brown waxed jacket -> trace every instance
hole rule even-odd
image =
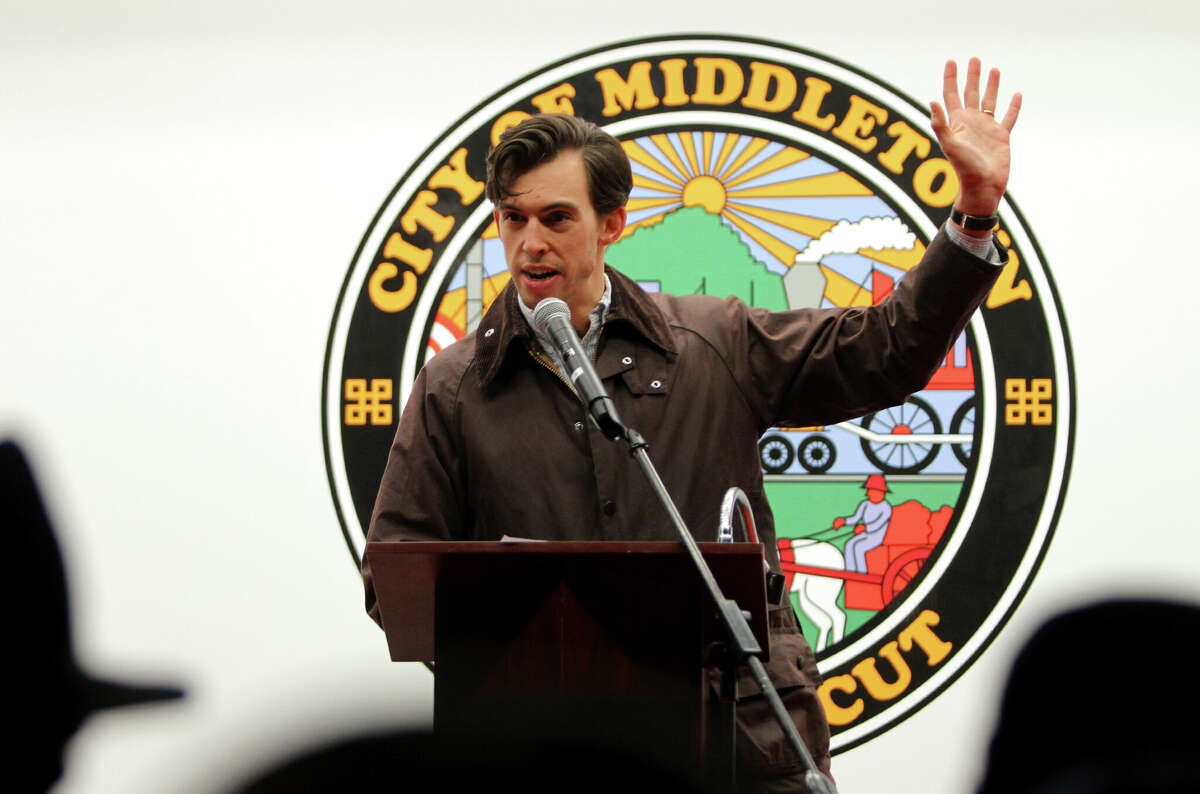
[[[738,299],[650,294],[610,267],[612,302],[594,363],[625,424],[643,434],[662,479],[697,541],[715,540],[720,501],[727,487],[738,486],[748,495],[770,563],[777,568],[774,519],[765,497],[757,441],[768,427],[831,424],[899,403],[925,385],[1000,271],[937,234],[920,265],[905,275],[892,295],[876,306],[846,309],[801,309],[775,313],[748,307]],[[676,534],[626,447],[603,438],[568,385],[530,352],[536,346],[510,284],[496,300],[473,335],[437,354],[419,373],[401,419],[375,505],[367,540],[499,540],[504,534],[553,540],[674,540]],[[368,611],[378,620],[369,568],[363,567]]]
[[[624,423],[646,437],[651,457],[685,521],[698,541],[715,540],[720,502],[727,487],[738,486],[748,495],[769,562],[778,570],[775,524],[765,497],[757,440],[768,427],[831,424],[899,403],[926,384],[1001,270],[951,243],[942,232],[933,239],[923,259],[878,306],[843,309],[801,309],[775,313],[748,307],[739,299],[649,294],[611,267],[612,303],[597,347],[596,368]],[[420,371],[401,418],[374,509],[367,540],[498,540],[504,535],[556,540],[675,540],[670,522],[625,445],[608,441],[590,421],[581,401],[537,349],[510,284],[493,304],[473,335],[440,352]],[[814,756],[827,773],[829,731],[814,689],[821,681],[811,652],[789,610],[772,616],[771,660],[766,665],[774,685],[796,703],[788,705]],[[739,744],[739,764],[751,753],[759,755],[755,774],[791,774],[795,763],[776,728],[749,702],[739,705],[739,741],[755,745],[749,752]],[[370,568],[363,560],[367,612],[379,621]],[[740,687],[744,694],[758,691],[747,675]]]

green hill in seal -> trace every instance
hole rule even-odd
[[[734,231],[701,207],[691,207],[678,210],[668,215],[658,224],[641,228],[628,237],[612,245],[605,254],[607,262],[638,282],[658,283],[660,291],[672,294],[707,294],[721,297],[737,296],[749,305],[780,311],[788,308],[781,277],[753,258],[748,248]]]

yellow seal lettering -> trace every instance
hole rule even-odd
[[[388,290],[384,283],[401,274],[395,264],[384,260],[377,265],[368,282],[368,294],[373,304],[382,311],[392,313],[403,311],[411,304],[417,293],[416,277],[408,270],[403,271],[401,288],[397,290]]]
[[[403,238],[400,233],[392,233],[385,245],[383,255],[386,259],[377,264],[368,281],[368,295],[373,304],[382,311],[392,313],[403,311],[409,307],[417,294],[417,280],[412,270],[421,275],[425,272],[432,260],[431,250],[416,247]],[[384,284],[397,276],[401,276],[401,285],[399,289],[388,289]],[[412,269],[402,271],[392,262],[387,260],[397,260],[406,264]]]
[[[869,695],[877,701],[886,701],[896,698],[907,689],[912,679],[911,670],[901,655],[896,641],[892,641],[883,646],[880,651],[880,656],[889,662],[896,674],[895,680],[890,682],[885,681],[876,667],[876,658],[866,657],[852,668],[853,675],[862,682]]]
[[[530,117],[529,113],[514,110],[501,115],[493,124],[490,134],[490,139],[493,147],[497,144],[500,136],[503,132]]]
[[[744,106],[765,112],[774,113],[780,112],[791,106],[797,95],[797,82],[793,73],[788,69],[780,65],[763,63],[755,61],[750,64],[751,74],[749,86],[746,94],[741,101]],[[767,99],[773,86],[774,96]]]
[[[383,256],[388,259],[398,260],[408,265],[419,274],[423,274],[432,260],[432,254],[430,250],[416,247],[403,238],[399,233],[393,233],[389,238],[384,248]]]
[[[729,59],[698,57],[693,60],[696,68],[696,90],[691,98],[694,104],[727,105],[735,101],[741,93],[744,86],[744,75],[737,63]],[[717,76],[721,78],[721,91],[717,91]]]
[[[953,647],[952,643],[944,641],[933,632],[932,627],[938,625],[941,617],[934,611],[927,609],[921,612],[899,635],[899,643],[901,650],[910,651],[915,643],[926,655],[927,662],[930,667],[936,666],[948,656]]]
[[[569,115],[574,115],[574,108],[569,99],[575,97],[576,93],[574,86],[569,83],[564,83],[556,87],[533,97],[530,101],[541,113],[557,113]]]
[[[933,158],[923,161],[913,174],[913,188],[919,199],[931,207],[945,207],[950,205],[956,197],[959,186],[956,173],[950,163],[945,158]]]
[[[675,107],[689,104],[690,98],[685,89],[684,82],[684,70],[687,64],[684,59],[676,58],[662,60],[658,65],[664,79],[664,86],[665,92],[662,98],[663,105]]]
[[[466,206],[476,200],[485,188],[484,183],[475,180],[466,172],[465,163],[467,152],[466,148],[460,148],[452,154],[447,163],[442,165],[432,176],[427,184],[432,189],[445,188],[451,189],[458,193],[462,205]]]
[[[604,98],[604,106],[601,112],[606,117],[614,116],[625,110],[654,108],[659,104],[659,99],[654,92],[650,79],[650,61],[638,61],[631,66],[627,78],[623,78],[612,68],[603,69],[595,74],[595,79],[599,82]]]
[[[455,225],[454,219],[441,215],[432,208],[438,199],[437,193],[429,190],[423,190],[418,192],[412,203],[401,217],[400,223],[403,230],[409,234],[413,234],[419,226],[428,229],[436,242],[442,242]]]
[[[834,114],[820,115],[821,105],[833,86],[829,82],[816,77],[812,76],[805,78],[805,94],[800,106],[793,115],[792,119],[822,131],[828,131],[834,126],[836,119]]]
[[[897,121],[888,127],[887,133],[896,139],[892,146],[885,152],[878,155],[878,160],[890,171],[895,174],[903,173],[905,162],[915,152],[918,157],[923,158],[928,157],[930,150],[930,140],[903,121]]]
[[[828,722],[832,725],[837,726],[850,724],[861,715],[865,707],[861,698],[855,698],[847,708],[835,703],[832,692],[836,691],[847,694],[853,694],[857,688],[857,683],[854,677],[850,675],[832,676],[825,680],[818,690],[818,695],[823,705]]]
[[[888,117],[887,110],[856,95],[851,95],[849,109],[839,125],[831,131],[833,135],[863,152],[868,152],[874,149],[877,143],[877,137],[867,137],[875,128],[876,124],[885,124]]]

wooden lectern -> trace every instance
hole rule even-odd
[[[672,542],[374,542],[366,545],[392,661],[435,661],[434,731],[583,743],[650,758],[708,781],[732,774],[733,702],[718,704],[705,664],[709,645],[725,638],[712,604],[680,544]],[[749,624],[763,648],[769,648],[761,545],[704,543],[699,546],[723,593],[751,615]]]

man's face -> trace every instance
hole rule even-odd
[[[589,326],[588,316],[604,292],[603,262],[605,248],[619,237],[625,225],[626,209],[620,208],[598,217],[591,202],[583,160],[579,150],[568,150],[526,172],[509,185],[512,195],[501,201],[494,213],[510,274],[522,301],[531,308],[545,297],[556,297],[566,301],[571,311],[573,325],[581,335]]]

